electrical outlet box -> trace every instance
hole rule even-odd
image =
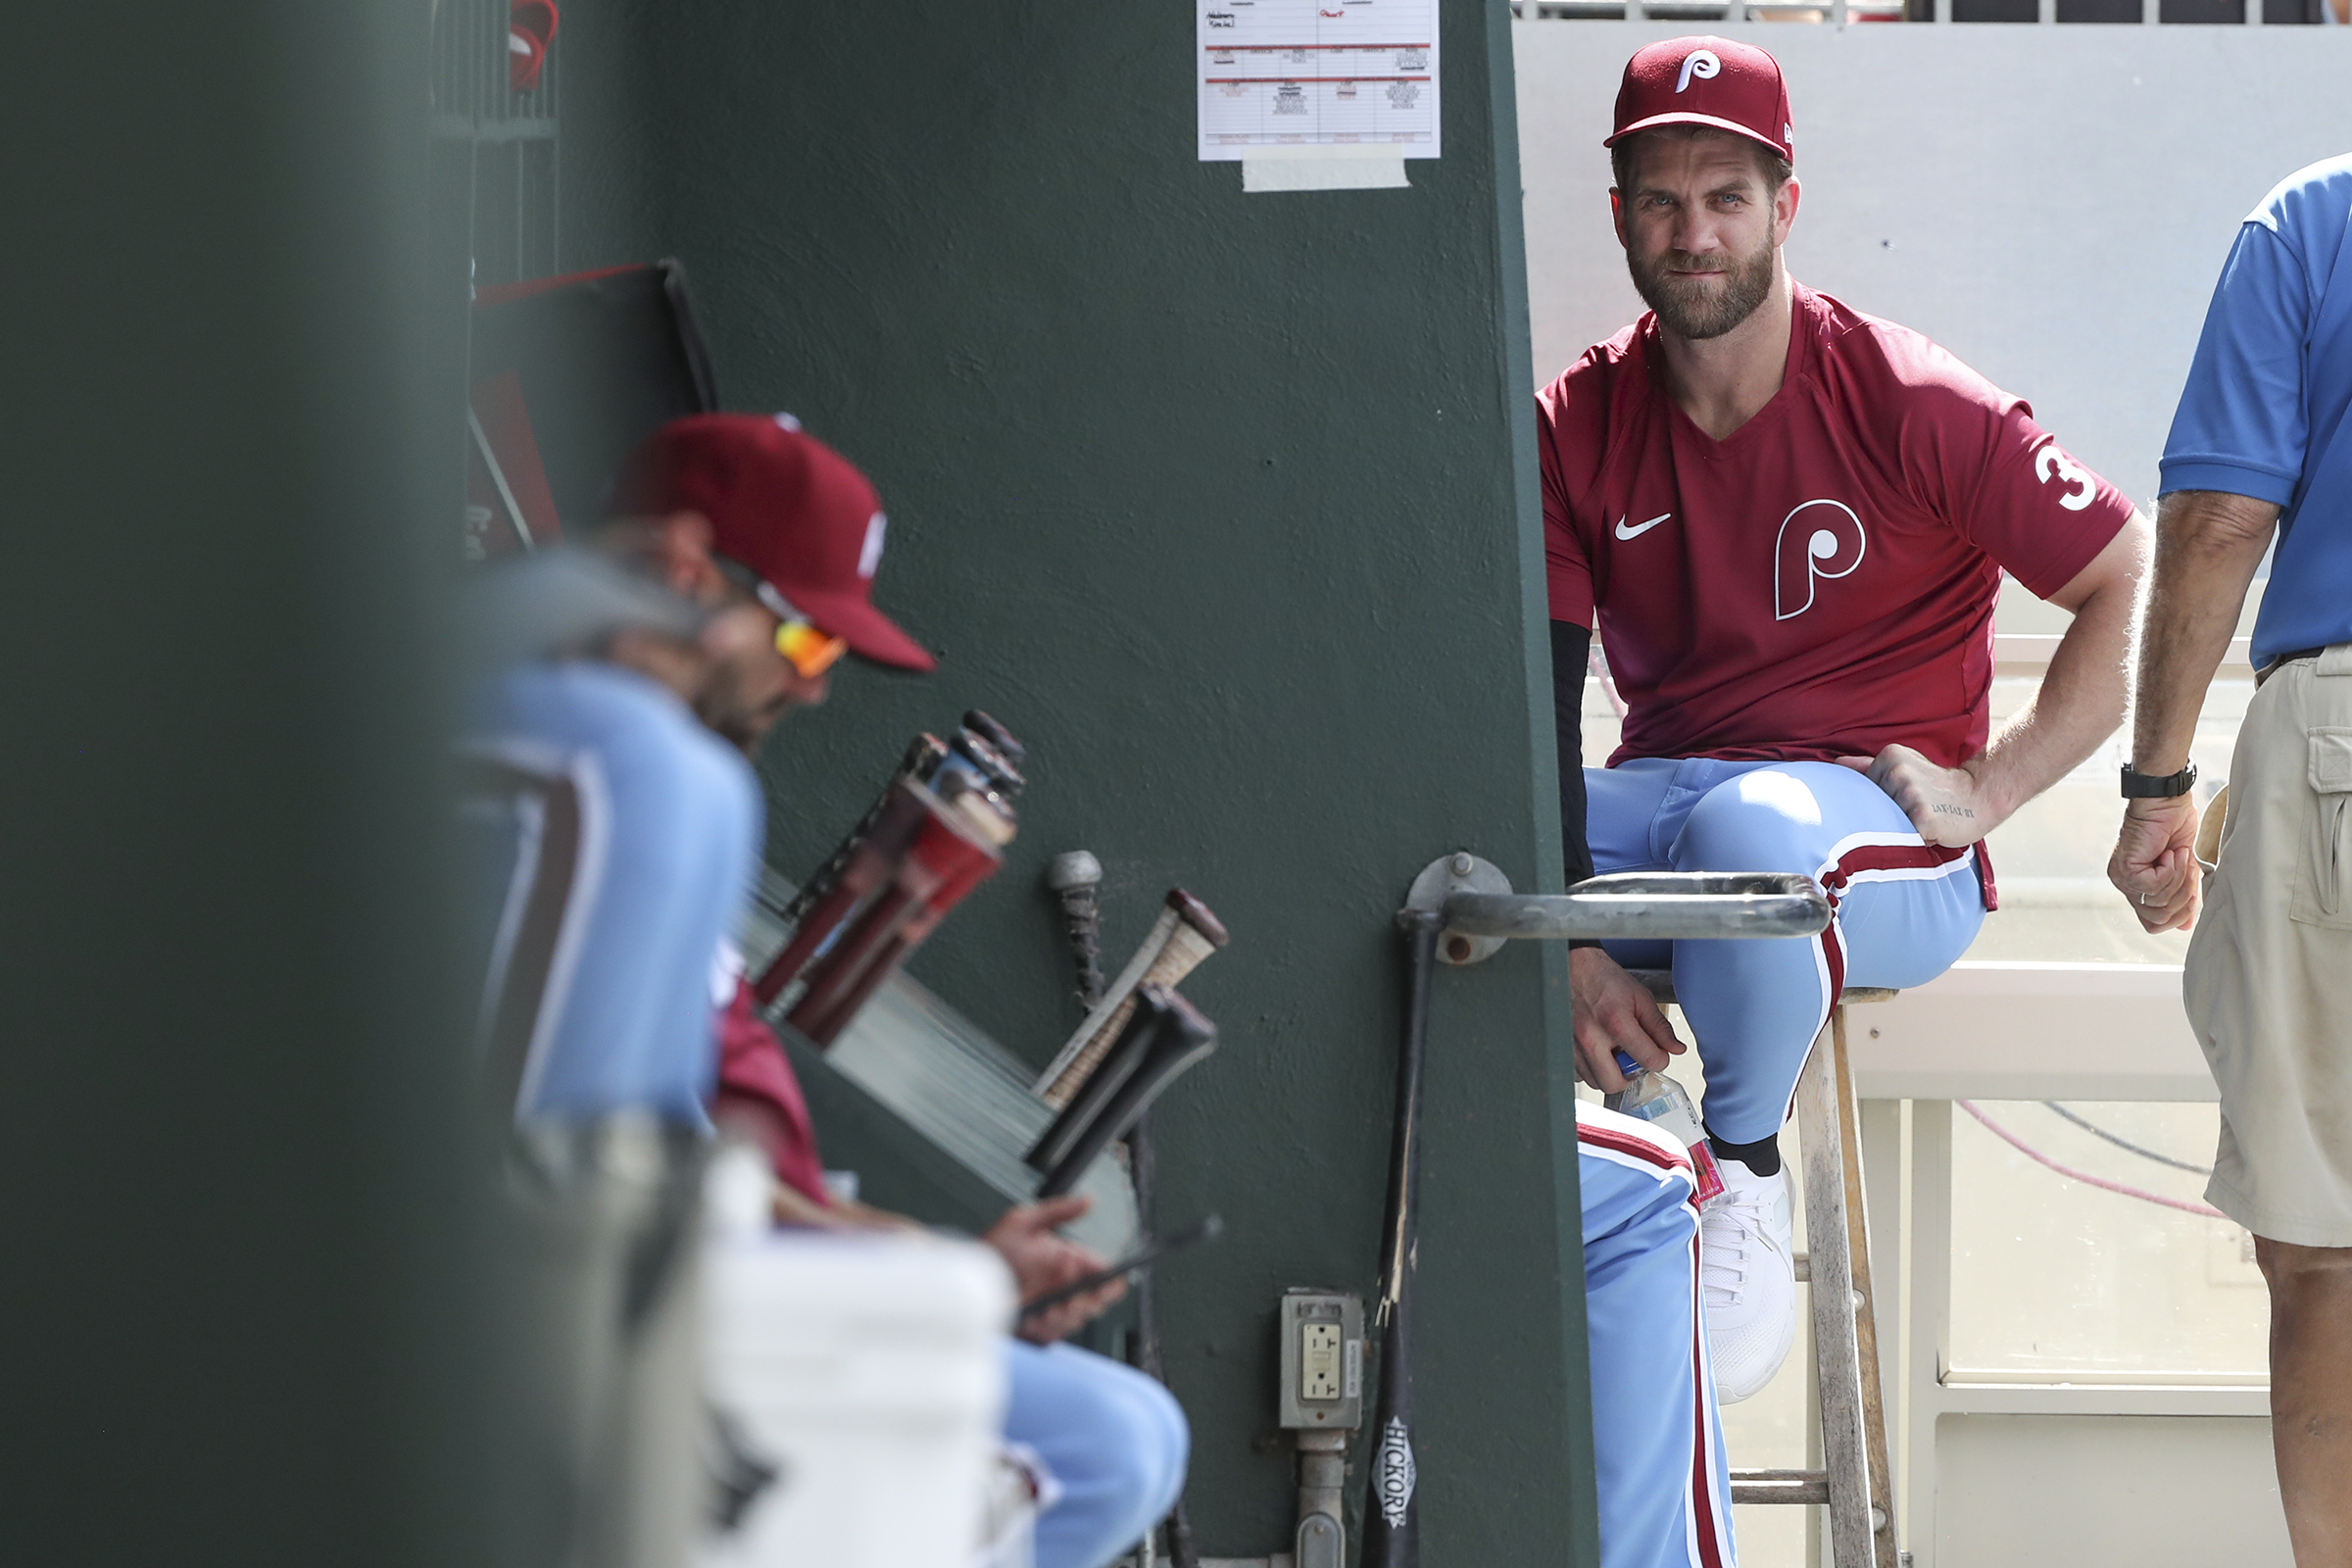
[[[1302,1347],[1299,1398],[1306,1402],[1332,1401],[1342,1397],[1343,1337],[1339,1323],[1307,1322],[1302,1325]]]
[[[1362,1303],[1357,1297],[1295,1288],[1282,1296],[1280,1307],[1280,1425],[1288,1430],[1350,1431],[1361,1424],[1364,1347]]]

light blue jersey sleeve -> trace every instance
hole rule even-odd
[[[465,748],[471,760],[498,768],[501,783],[483,815],[484,892],[495,903],[485,998],[508,1002],[510,1079],[516,1116],[591,1119],[630,1109],[700,1127],[716,1067],[712,968],[746,896],[760,849],[760,795],[747,762],[701,726],[674,697],[650,681],[611,665],[580,662],[524,665],[501,675],[482,693]],[[492,1037],[490,1070],[500,1071],[500,1046]]]

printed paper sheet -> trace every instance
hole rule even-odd
[[[1198,0],[1199,157],[1204,161],[1257,160],[1276,148],[1360,148],[1392,159],[1440,157],[1438,0]]]

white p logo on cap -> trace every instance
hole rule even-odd
[[[1721,71],[1720,59],[1711,51],[1699,48],[1687,56],[1683,62],[1675,90],[1679,94],[1686,89],[1692,78],[1707,79],[1715,77]]]
[[[862,579],[871,580],[877,571],[882,553],[887,522],[885,514],[877,512],[869,517],[858,564],[858,574]]]

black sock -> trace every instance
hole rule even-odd
[[[1718,1159],[1737,1159],[1758,1176],[1769,1177],[1780,1173],[1783,1164],[1776,1133],[1756,1142],[1741,1144],[1731,1143],[1709,1131],[1708,1141]]]

